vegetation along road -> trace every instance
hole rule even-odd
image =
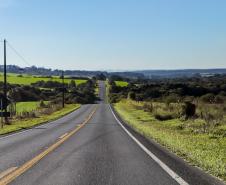
[[[148,142],[125,125],[117,116],[109,105],[104,102],[105,96],[105,82],[99,82],[99,90],[101,101],[97,104],[90,104],[84,105],[76,111],[58,120],[24,131],[1,137],[0,140],[0,184],[13,184],[17,185],[26,184],[38,185],[42,184],[79,185],[85,185],[89,184],[96,185],[104,185],[109,184],[116,185],[136,185],[140,184],[144,185],[191,184],[203,185],[214,184],[223,184],[223,183],[198,169],[189,165],[179,158],[164,149],[160,146],[152,142]]]

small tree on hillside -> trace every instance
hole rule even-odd
[[[190,102],[185,102],[183,106],[182,107],[182,115],[184,115],[186,120],[194,116],[196,112],[196,105]]]
[[[69,88],[76,88],[76,84],[74,80],[71,80],[69,84]]]
[[[39,107],[44,108],[46,105],[43,100],[41,100],[39,106]]]
[[[134,92],[130,91],[128,94],[128,98],[127,96],[128,99],[135,100],[136,98],[136,94]]]

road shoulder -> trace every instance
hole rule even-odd
[[[224,183],[216,178],[208,174],[202,170],[197,167],[189,165],[188,163],[164,147],[159,144],[155,141],[149,138],[144,137],[141,133],[139,133],[135,130],[124,120],[121,117],[115,109],[114,106],[110,105],[114,113],[126,129],[128,129],[131,134],[135,137],[149,150],[168,166],[180,176],[190,184],[209,185],[207,184],[224,185]]]

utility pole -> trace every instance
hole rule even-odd
[[[64,71],[62,71],[62,106],[64,109],[65,105],[65,91],[64,78]]]
[[[3,91],[5,102],[4,101],[5,105],[8,103],[7,100],[7,73],[6,69],[7,71],[6,66],[6,39],[4,39],[4,84]],[[4,114],[5,120],[5,124],[7,121],[7,115],[6,117],[7,110],[7,106],[4,106],[4,108],[5,116]]]

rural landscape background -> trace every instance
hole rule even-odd
[[[65,94],[66,107],[62,109],[62,92],[59,88],[63,86],[62,81],[62,76],[57,76],[62,71],[50,71],[44,68],[33,67],[24,69],[28,73],[19,73],[21,68],[14,66],[8,66],[8,93],[7,95],[11,102],[8,108],[12,115],[0,130],[1,135],[12,132],[46,122],[60,117],[71,112],[80,107],[81,104],[91,104],[98,101],[98,80],[106,81],[107,89],[107,101],[113,104],[115,109],[123,119],[135,129],[146,137],[154,139],[188,161],[195,165],[199,166],[210,173],[225,180],[226,170],[225,156],[226,148],[226,70],[222,69],[198,70],[180,70],[176,73],[172,71],[164,71],[158,72],[154,71],[154,77],[150,78],[152,71],[146,76],[140,72],[124,72],[78,71],[65,71],[66,76],[64,81],[66,89]],[[2,75],[1,73],[1,88],[3,88]]]

